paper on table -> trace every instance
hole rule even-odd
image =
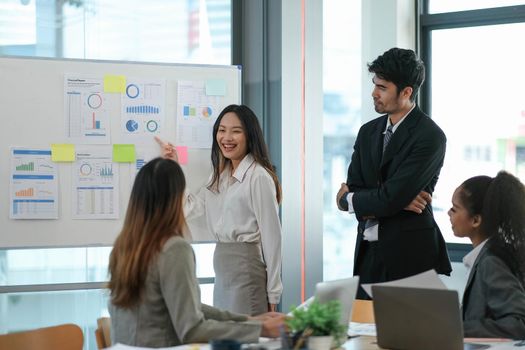
[[[490,345],[490,349],[493,350],[513,350],[520,349],[521,346],[523,346],[521,342],[522,341],[512,341],[495,343],[488,341],[487,342],[483,342],[483,344],[487,344]]]
[[[350,322],[349,327],[347,333],[348,336],[352,337],[361,335],[370,336],[375,336],[377,335],[375,323],[362,323]]]
[[[371,284],[362,284],[363,288],[369,296],[373,298],[371,287],[373,285],[383,285],[388,286],[409,287],[415,288],[436,289],[448,289],[445,285],[434,270],[430,270],[405,278],[387,282]]]
[[[172,347],[156,348],[156,350],[210,350],[210,347],[211,348],[209,344],[186,344],[184,345],[176,346]],[[118,343],[106,349],[111,350],[149,350],[154,348],[140,347],[136,347]]]

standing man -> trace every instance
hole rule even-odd
[[[434,219],[431,204],[432,196],[445,155],[446,138],[443,132],[414,102],[418,91],[425,78],[425,67],[413,50],[392,48],[368,65],[369,72],[374,73],[373,80],[374,88],[372,94],[375,110],[383,115],[363,125],[359,130],[347,176],[347,182],[342,184],[337,196],[338,209],[355,214],[359,222],[354,264],[354,275],[360,275],[360,283],[377,283],[406,277],[431,269],[447,275],[452,271],[443,237]],[[358,299],[368,299],[361,287],[358,292]]]

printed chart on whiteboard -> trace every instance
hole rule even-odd
[[[152,135],[160,134],[165,126],[165,114],[164,110],[165,102],[165,81],[161,80],[148,80],[128,77],[125,91],[122,95],[121,100],[121,132],[124,137],[132,141],[137,141],[141,139],[150,140]]]
[[[56,164],[51,161],[51,150],[46,149],[11,148],[10,196],[10,219],[58,219],[58,191],[57,168]]]
[[[90,78],[75,76],[65,76],[64,81],[64,109],[66,136],[71,143],[94,144],[110,144],[110,127],[106,99],[103,88],[103,79],[99,78]]]
[[[119,199],[118,201],[119,188],[118,181],[119,177],[117,164],[112,162],[112,154],[111,149],[103,150],[91,148],[86,146],[77,151],[72,175],[73,177],[72,206],[73,210],[72,219],[117,219],[119,215]]]
[[[211,148],[212,144],[212,132],[214,123],[219,114],[226,105],[224,96],[212,95],[207,95],[205,82],[191,81],[178,81],[177,116],[177,143],[192,148]]]

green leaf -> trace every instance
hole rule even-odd
[[[312,329],[312,336],[318,336],[331,335],[339,341],[343,340],[346,334],[348,326],[340,324],[341,306],[340,302],[337,300],[330,301],[325,303],[320,303],[315,299],[307,308],[299,309],[293,306],[291,309],[291,317],[285,322],[292,332],[301,332],[307,329]]]

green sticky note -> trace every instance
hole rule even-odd
[[[116,162],[124,162],[122,163],[131,162],[135,162],[136,160],[136,156],[135,145],[133,144],[114,144],[113,147],[113,161]]]
[[[105,75],[104,78],[104,92],[109,93],[124,93],[126,88],[126,76],[120,75]]]
[[[75,148],[74,144],[52,144],[51,147],[51,160],[54,162],[71,162],[75,161]]]
[[[206,81],[206,95],[211,96],[222,96],[226,95],[226,81],[222,79],[211,79]]]

